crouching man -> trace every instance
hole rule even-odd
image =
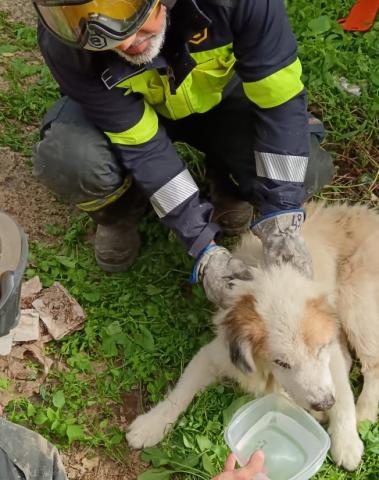
[[[236,235],[250,228],[262,241],[267,263],[290,262],[307,276],[313,274],[310,256],[299,231],[304,219],[302,202],[331,180],[333,173],[332,159],[319,145],[323,132],[322,124],[307,113],[305,88],[301,80],[301,65],[297,55],[297,45],[289,24],[282,0],[32,0],[40,18],[38,35],[41,51],[62,92],[62,97],[44,117],[41,139],[34,152],[34,171],[39,179],[62,197],[90,215],[97,224],[95,251],[97,263],[106,272],[126,271],[137,257],[141,245],[137,225],[149,201],[164,225],[175,231],[189,255],[194,258],[193,281],[202,281],[209,300],[220,303],[232,278],[249,279],[249,269],[216,242],[218,233]],[[175,140],[182,140],[204,152],[211,194],[210,202],[200,198],[196,183],[173,147]],[[253,204],[257,213],[257,221],[251,226]]]

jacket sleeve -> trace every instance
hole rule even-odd
[[[301,80],[301,65],[297,55],[296,41],[290,27],[282,0],[240,0],[239,7],[235,9],[233,24],[234,49],[236,57],[236,69],[242,80],[245,94],[252,104],[255,117],[254,132],[255,143],[254,154],[256,177],[251,179],[251,199],[258,204],[261,214],[265,215],[279,210],[297,208],[301,205],[305,196],[303,185],[308,162],[309,147],[305,90]]]
[[[213,208],[210,203],[203,201],[199,198],[199,190],[190,173],[176,152],[164,129],[159,123],[159,119],[154,109],[139,94],[131,93],[127,94],[120,88],[107,89],[101,80],[100,75],[94,75],[89,68],[84,68],[85,56],[76,62],[73,56],[81,54],[55,40],[46,30],[40,28],[39,35],[40,47],[46,62],[64,94],[69,96],[80,104],[88,117],[109,139],[117,159],[141,186],[149,197],[152,205],[158,216],[165,225],[175,231],[190,255],[196,257],[215,236],[219,229],[211,220]]]

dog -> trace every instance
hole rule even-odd
[[[327,412],[331,442],[331,454],[336,464],[348,470],[356,470],[361,460],[364,447],[357,431],[357,422],[366,419],[376,422],[379,397],[379,215],[365,206],[333,205],[310,203],[306,208],[306,220],[301,231],[312,255],[314,275],[312,279],[306,278],[289,264],[270,267],[264,267],[261,243],[251,234],[246,234],[233,254],[251,266],[253,279],[248,281],[234,281],[225,296],[227,306],[218,310],[213,319],[217,336],[196,354],[169,395],[150,411],[136,418],[125,435],[129,444],[136,449],[155,445],[160,441],[193,399],[194,395],[212,383],[226,377],[237,381],[243,389],[258,397],[271,392],[283,393],[305,409],[315,412]],[[349,381],[349,373],[352,361],[349,350],[353,351],[361,363],[364,384],[356,406]]]

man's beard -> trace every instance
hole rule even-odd
[[[125,52],[117,48],[113,49],[118,55],[128,62],[134,65],[140,66],[144,64],[150,63],[159,53],[164,43],[167,26],[167,19],[165,17],[161,32],[150,37],[149,43],[146,49],[142,52],[138,54],[132,55]],[[138,39],[138,43],[133,44],[130,46],[135,46],[141,43],[146,40],[146,37],[142,39]]]

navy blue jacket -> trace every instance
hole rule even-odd
[[[95,52],[74,49],[60,42],[40,24],[39,31],[39,44],[43,55],[62,92],[80,103],[86,114],[110,139],[116,155],[148,195],[154,208],[164,224],[175,230],[191,255],[196,256],[214,237],[219,228],[210,222],[212,206],[199,198],[199,190],[174,148],[159,120],[161,115],[174,119],[206,111],[219,103],[236,81],[242,81],[244,90],[254,109],[256,120],[254,125],[255,147],[251,160],[255,165],[256,175],[252,176],[251,183],[261,214],[299,207],[304,198],[303,183],[308,160],[308,139],[305,91],[300,79],[301,66],[297,56],[297,46],[289,24],[282,0],[178,0],[170,13],[170,23],[162,52],[152,63],[141,67],[130,65],[113,51]]]

